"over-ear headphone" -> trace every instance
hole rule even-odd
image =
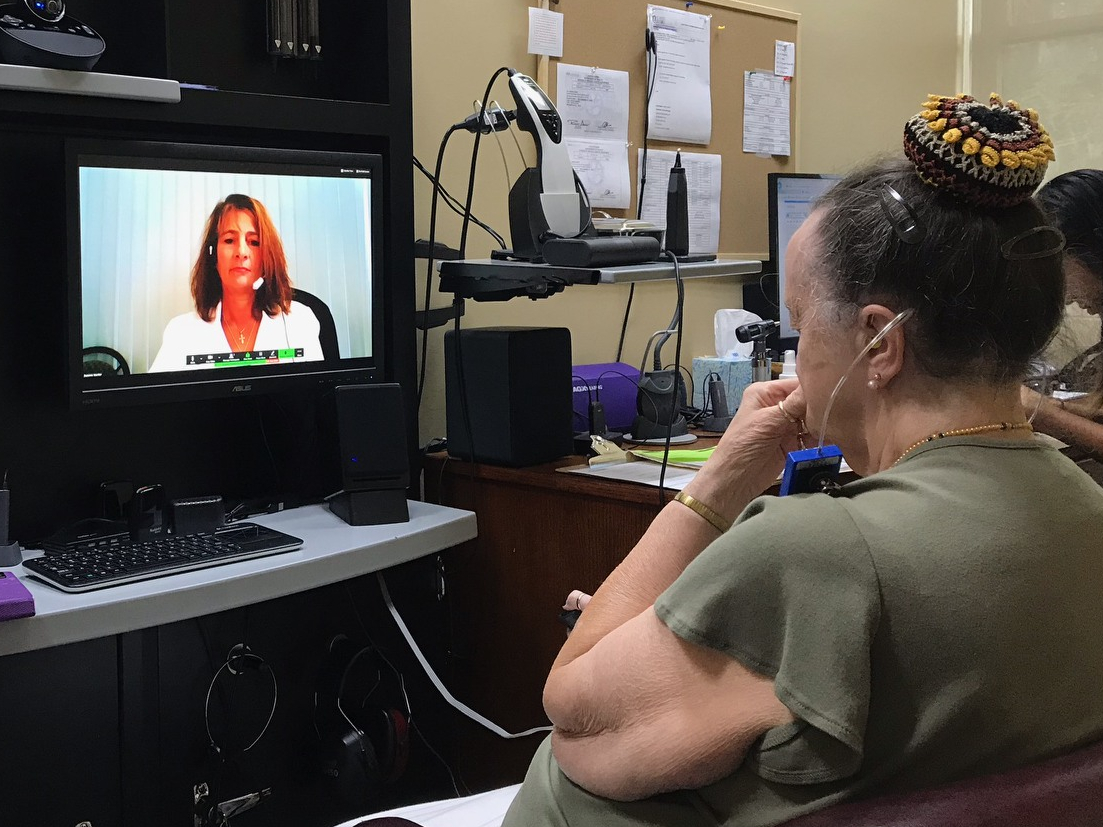
[[[368,804],[384,784],[397,780],[405,770],[408,754],[408,724],[409,710],[402,685],[398,687],[399,698],[381,698],[388,670],[380,667],[381,658],[373,646],[360,646],[342,634],[330,641],[325,658],[319,668],[314,698],[314,723],[320,742],[320,768],[323,775],[332,780],[341,798],[350,803]],[[404,708],[382,703],[393,699]]]

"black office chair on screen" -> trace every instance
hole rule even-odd
[[[327,304],[315,295],[298,288],[293,288],[293,300],[299,302],[313,311],[320,324],[319,340],[325,361],[335,360],[339,358],[339,349],[335,324],[332,314]]]
[[[110,375],[125,376],[130,374],[130,368],[124,356],[115,349],[105,346],[92,346],[82,349],[82,356],[83,368],[85,375]]]

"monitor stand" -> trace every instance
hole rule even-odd
[[[360,491],[339,491],[326,498],[330,511],[349,524],[356,526],[409,522],[409,513],[405,488]]]

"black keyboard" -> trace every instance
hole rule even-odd
[[[138,542],[118,537],[90,541],[67,551],[24,561],[23,567],[35,578],[66,592],[82,592],[265,556],[301,548],[303,540],[254,523],[236,523],[221,529],[213,535],[168,535]]]

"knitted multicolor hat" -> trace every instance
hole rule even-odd
[[[1042,181],[1049,161],[1054,159],[1052,140],[1039,121],[1035,109],[1023,109],[1014,101],[1005,102],[993,93],[987,106],[967,94],[956,97],[929,95],[922,111],[907,122],[904,131],[904,148],[922,180],[932,185],[952,192],[969,204],[984,207],[1007,207],[1026,201]]]

